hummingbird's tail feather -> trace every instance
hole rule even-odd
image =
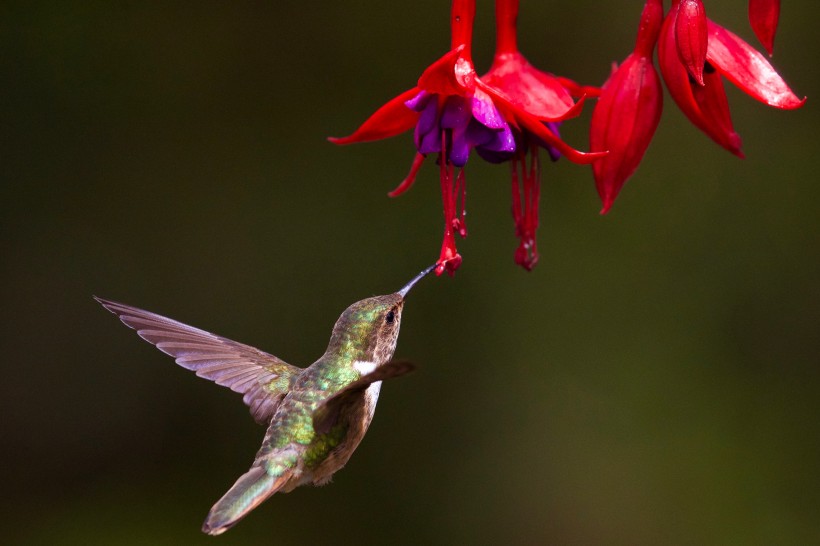
[[[202,527],[202,531],[210,535],[219,535],[227,530],[287,483],[290,473],[277,477],[270,476],[263,467],[253,466],[248,472],[242,475],[228,491],[211,509]]]

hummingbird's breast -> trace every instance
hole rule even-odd
[[[312,484],[317,485],[323,485],[329,481],[334,473],[344,467],[364,437],[371,423],[375,410],[382,382],[375,382],[362,392],[359,399],[350,409],[345,416],[343,425],[345,432],[339,443],[328,452],[326,457],[316,466],[312,473]]]
[[[355,397],[340,415],[338,423],[327,433],[317,434],[313,427],[313,416],[322,403],[359,377],[360,373],[353,365],[341,366],[319,360],[307,370],[294,382],[291,390],[281,403],[269,426],[262,446],[256,458],[265,460],[268,471],[275,475],[285,471],[292,471],[292,483],[283,492],[306,483],[320,485],[329,481],[332,475],[344,466],[363,438],[373,417],[382,382],[374,383]]]

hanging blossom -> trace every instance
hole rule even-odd
[[[579,115],[586,95],[599,95],[599,88],[581,86],[571,80],[543,72],[533,67],[519,51],[517,41],[517,21],[519,0],[496,0],[496,50],[491,68],[480,80],[495,89],[505,102],[499,107],[507,118],[511,119],[516,146],[513,152],[495,152],[478,149],[477,154],[491,163],[510,162],[512,183],[512,213],[515,224],[515,232],[520,242],[514,254],[515,263],[531,271],[539,259],[536,240],[536,232],[539,223],[540,173],[539,147],[545,148],[553,161],[560,159],[561,151],[541,137],[546,132],[559,136],[560,122]],[[522,110],[541,122],[532,130],[525,124],[520,125],[514,121],[520,119]],[[573,99],[573,94],[582,98],[577,103]]]
[[[464,168],[472,151],[491,163],[510,162],[512,174],[512,212],[519,242],[514,261],[529,270],[539,261],[536,240],[540,194],[539,148],[545,148],[553,161],[562,156],[578,164],[591,164],[596,187],[603,204],[602,213],[608,212],[628,179],[634,174],[646,152],[660,120],[663,103],[661,80],[653,60],[657,45],[659,70],[675,103],[694,125],[731,153],[743,158],[740,138],[734,129],[723,84],[725,78],[762,103],[781,109],[797,109],[806,101],[796,96],[766,58],[747,43],[707,18],[703,0],[675,0],[665,15],[662,0],[646,0],[633,52],[613,70],[600,90],[535,69],[518,50],[516,28],[519,0],[496,0],[496,50],[492,66],[484,76],[478,78],[471,57],[472,30],[475,11],[475,0],[453,0],[451,14],[451,50],[423,72],[416,85],[382,106],[350,136],[329,139],[338,144],[370,141],[391,137],[414,128],[416,154],[407,177],[388,195],[396,197],[410,188],[428,154],[437,154],[445,222],[444,235],[436,272],[453,274],[463,260],[456,249],[455,234],[466,237]],[[593,112],[590,129],[590,153],[579,152],[560,139],[559,126],[579,113],[585,98],[599,97]],[[767,51],[771,54],[780,11],[780,0],[749,0],[749,18],[752,28]]]
[[[662,112],[662,89],[660,79],[653,65],[652,57],[663,19],[663,9],[661,0],[648,0],[643,10],[635,48],[619,67],[615,67],[610,77],[604,84],[601,95],[593,112],[590,131],[590,146],[592,150],[610,150],[608,155],[592,165],[596,188],[603,204],[601,214],[607,213],[626,181],[636,170],[646,151],[657,128]]]
[[[720,145],[739,157],[743,157],[740,138],[734,129],[722,79],[726,78],[750,96],[772,107],[789,110],[799,108],[806,100],[798,98],[763,55],[737,36],[708,19],[703,8],[693,17],[688,17],[681,9],[689,1],[673,0],[673,4],[663,23],[658,48],[659,63],[665,83],[674,101],[692,123]],[[701,40],[705,28],[707,44],[703,72],[703,83],[692,80],[678,53],[682,35],[694,40]],[[690,32],[680,32],[675,28],[682,25],[691,28]]]
[[[418,171],[428,154],[437,153],[445,223],[443,243],[435,274],[441,275],[445,271],[452,275],[463,260],[455,247],[455,234],[466,237],[465,208],[466,189],[464,171],[471,150],[475,148],[478,153],[490,157],[494,154],[513,154],[517,148],[512,128],[525,128],[569,159],[579,163],[589,163],[599,157],[602,153],[583,153],[570,147],[552,130],[543,124],[539,116],[516,104],[499,90],[477,78],[471,56],[472,29],[475,12],[475,0],[454,0],[451,12],[451,51],[425,70],[415,86],[382,106],[351,135],[341,138],[331,138],[331,143],[344,144],[376,140],[394,136],[415,127],[414,140],[417,152],[408,175],[389,195],[395,197],[407,191],[413,184]]]
[[[692,123],[721,146],[739,157],[743,157],[740,138],[734,129],[723,84],[723,77],[754,98],[770,106],[785,110],[799,108],[806,101],[796,96],[764,56],[740,38],[707,18],[702,0],[673,0],[671,8],[664,18],[662,0],[646,0],[635,50],[613,73],[605,84],[592,118],[590,136],[591,150],[609,150],[609,155],[592,166],[597,188],[603,203],[602,214],[608,211],[626,181],[636,170],[655,132],[662,109],[662,92],[652,61],[656,41],[660,71],[673,100]],[[780,3],[773,0],[750,0],[750,18],[768,29],[760,38],[767,48],[771,47]]]

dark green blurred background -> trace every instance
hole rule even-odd
[[[686,544],[804,544],[820,542],[820,253],[818,125],[817,1],[785,1],[774,61],[798,94],[811,97],[801,112],[776,112],[729,88],[732,111],[749,159],[736,160],[688,124],[667,96],[663,121],[648,155],[609,215],[602,218],[589,169],[562,162],[544,169],[540,264],[531,275],[514,266],[507,169],[472,160],[468,168],[470,237],[458,245],[466,260],[455,278],[428,279],[411,295],[397,355],[419,363],[420,372],[386,386],[370,434],[333,485],[274,497],[218,541],[199,534],[206,511],[248,466],[263,435],[236,394],[194,377],[138,338],[92,301],[93,294],[128,302],[267,350],[303,366],[322,354],[335,318],[351,301],[395,290],[438,255],[442,223],[436,171],[428,164],[412,191],[393,201],[384,195],[404,176],[413,154],[410,136],[347,148],[332,147],[324,137],[349,133],[381,103],[408,87],[449,46],[447,2],[354,2],[5,2],[0,9],[0,126],[2,282],[2,542],[25,544]],[[521,47],[537,67],[597,85],[632,46],[642,1],[523,2]],[[744,1],[706,2],[711,16],[752,42]],[[492,49],[492,5],[479,3],[475,48],[478,70],[487,69]],[[569,142],[585,149],[588,112],[564,130]]]

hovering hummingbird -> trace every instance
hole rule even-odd
[[[420,273],[396,293],[368,298],[354,303],[343,312],[334,326],[327,351],[315,362],[305,369],[293,366],[270,354],[147,311],[95,297],[98,302],[144,339],[175,359],[180,366],[241,394],[255,420],[268,426],[265,437],[252,465],[211,509],[202,527],[203,532],[213,535],[222,534],[275,492],[288,492],[304,484],[322,485],[330,481],[333,474],[345,465],[362,439],[371,422],[383,380],[405,375],[414,368],[407,362],[390,362],[395,349],[406,295],[419,280],[434,269],[434,264]]]

